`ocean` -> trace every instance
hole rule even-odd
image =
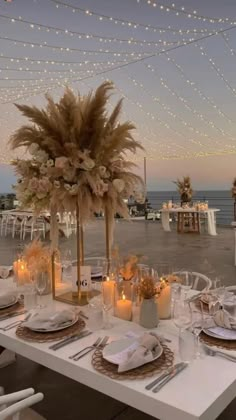
[[[234,219],[234,200],[231,196],[231,191],[225,190],[219,191],[198,191],[194,192],[192,201],[208,201],[209,208],[216,208],[220,210],[217,214],[216,212],[217,224],[229,226]],[[180,203],[180,199],[179,195],[177,191],[159,191],[161,192],[153,191],[148,191],[147,194],[148,200],[152,208],[157,210],[162,208],[162,202],[167,202],[171,200],[176,203]]]

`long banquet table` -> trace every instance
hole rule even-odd
[[[31,360],[120,401],[128,405],[136,408],[158,419],[169,420],[214,420],[228,405],[236,397],[236,363],[217,357],[204,356],[204,358],[195,360],[182,372],[174,378],[157,393],[145,390],[145,386],[152,381],[154,377],[146,379],[120,381],[111,379],[95,371],[91,364],[91,354],[76,362],[68,358],[68,356],[93,343],[97,337],[109,335],[111,339],[116,339],[131,331],[141,334],[144,329],[140,325],[115,318],[112,318],[113,326],[112,330],[100,330],[85,338],[69,345],[55,352],[49,349],[50,343],[38,343],[25,341],[17,337],[14,329],[7,332],[0,331],[0,345],[5,347]],[[178,331],[171,320],[161,321],[156,331],[172,341],[167,345],[175,352],[175,362],[179,361],[178,352]],[[47,308],[54,309],[61,309],[67,305],[50,301]],[[9,319],[1,322],[1,328],[9,323]]]
[[[185,213],[196,213],[200,215],[204,215],[207,217],[208,233],[208,234],[212,236],[216,236],[217,235],[216,228],[216,212],[220,211],[219,209],[211,208],[210,208],[206,210],[198,210],[190,208],[173,208],[171,209],[162,209],[160,210],[161,214],[162,228],[163,226],[164,231],[169,232],[171,231],[170,224],[170,215],[172,214]]]

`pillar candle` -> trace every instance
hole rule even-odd
[[[25,262],[23,260],[19,260],[18,263],[17,272],[17,276],[18,284],[20,285],[24,285],[25,283],[29,283],[30,279],[30,273]]]
[[[108,305],[111,301],[113,305],[114,304],[115,288],[115,281],[110,279],[110,278],[108,275],[105,281],[104,280],[102,285],[103,289],[103,301],[106,306],[106,304]]]
[[[127,297],[123,294],[122,297],[122,299],[118,300],[116,304],[116,314],[119,318],[130,321],[132,316],[132,301],[125,298]]]
[[[160,294],[157,300],[158,306],[158,314],[160,319],[166,319],[170,318],[171,312],[171,288],[168,283],[166,283],[163,279],[161,282],[161,289]]]

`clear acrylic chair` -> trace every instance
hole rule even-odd
[[[210,278],[209,278],[205,275],[201,273],[196,272],[184,271],[179,271],[172,273],[180,277],[185,276],[186,278],[189,276],[191,276],[192,280],[192,289],[195,290],[204,291],[208,291],[212,286],[212,282]]]
[[[37,403],[43,400],[44,396],[41,392],[36,394],[33,388],[29,388],[24,390],[23,390],[9,394],[1,395],[0,398],[0,420],[23,420],[27,418],[27,420],[43,420],[43,417],[39,415],[34,411],[29,409],[32,405]],[[3,391],[2,387],[0,391]]]

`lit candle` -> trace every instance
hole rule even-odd
[[[131,300],[126,299],[126,297],[124,293],[122,293],[122,299],[118,300],[116,304],[116,314],[119,318],[130,321],[132,316],[132,304]]]
[[[29,271],[25,262],[21,260],[18,260],[17,275],[18,284],[21,285],[22,285],[29,282],[30,280],[30,275]]]
[[[157,300],[158,306],[158,314],[160,319],[166,319],[170,318],[171,310],[171,288],[169,284],[164,280],[161,280],[161,287],[160,294]]]
[[[103,290],[103,300],[106,305],[106,302],[111,302],[111,300],[114,304],[115,285],[115,281],[110,279],[110,278],[108,275],[105,281],[103,281],[103,286],[102,284]]]

